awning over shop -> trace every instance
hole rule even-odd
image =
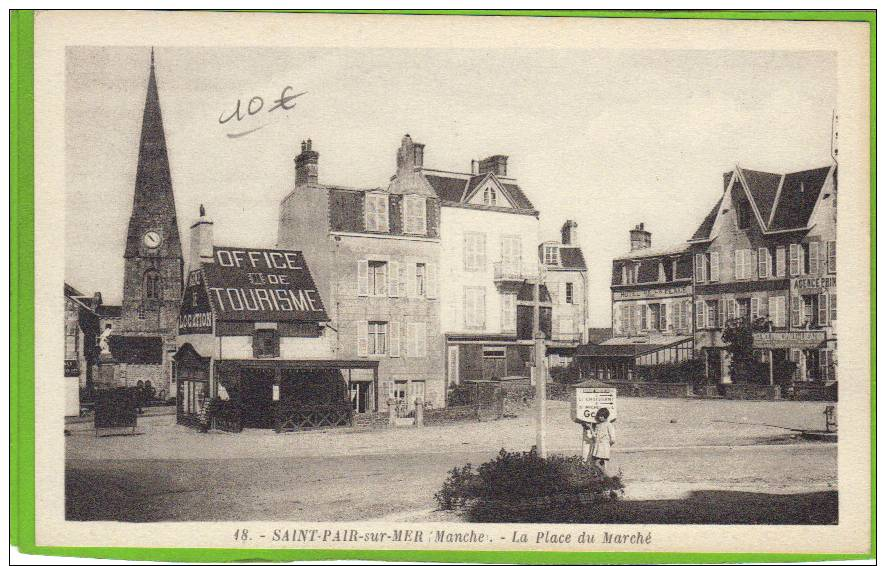
[[[575,353],[576,357],[597,358],[632,358],[689,342],[693,337],[683,336],[660,336],[638,337],[616,337],[597,344],[585,344],[578,347]]]

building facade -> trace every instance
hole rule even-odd
[[[317,286],[323,294],[333,329],[332,344],[334,354],[337,358],[375,360],[378,366],[378,387],[372,387],[368,381],[358,390],[354,408],[361,412],[387,411],[390,399],[401,407],[411,407],[417,397],[436,407],[445,405],[443,350],[440,343],[440,200],[420,172],[424,146],[414,143],[407,134],[397,151],[396,173],[386,187],[356,188],[320,184],[318,174],[319,154],[312,149],[310,140],[306,141],[295,161],[295,188],[281,201],[278,246],[301,250],[315,270]]]
[[[98,355],[99,317],[95,310],[94,305],[101,302],[100,294],[90,297],[85,296],[66,282],[64,288],[65,309],[64,356],[65,416],[79,416],[81,389],[91,394]]]
[[[723,330],[729,320],[751,319],[755,323],[754,344],[757,359],[769,365],[769,384],[789,385],[795,381],[831,382],[836,380],[836,235],[837,167],[829,166],[786,174],[761,172],[737,167],[725,174],[721,197],[689,241],[693,255],[695,344],[705,362],[706,374],[711,381],[730,383],[729,358],[722,340]]]
[[[363,409],[361,391],[377,389],[377,361],[335,359],[332,335],[323,301],[302,253],[296,250],[217,247],[213,245],[213,223],[202,215],[191,227],[191,265],[178,320],[177,351],[175,355],[177,378],[177,421],[186,425],[201,425],[209,398],[224,402],[227,408],[216,417],[223,427],[239,431],[243,428],[274,428],[278,430],[298,430],[352,424],[352,411]]]
[[[450,387],[469,380],[529,379],[533,357],[533,309],[539,306],[541,328],[547,339],[551,334],[551,298],[546,287],[541,284],[537,302],[534,287],[539,283],[540,269],[537,254],[539,238],[538,229],[539,214],[515,180],[508,176],[506,155],[495,155],[472,163],[470,172],[460,173],[422,167],[421,175],[433,188],[439,199],[441,212],[441,273],[447,274],[440,282],[441,320],[446,356],[446,382]]]
[[[544,265],[544,283],[550,294],[552,305],[552,317],[551,336],[547,348],[548,359],[551,367],[566,366],[571,364],[577,345],[588,342],[588,304],[587,267],[583,253],[578,241],[578,224],[573,220],[568,220],[562,225],[560,241],[544,241],[539,247],[539,261]]]
[[[682,244],[668,248],[652,248],[652,234],[640,223],[630,231],[630,252],[613,259],[611,280],[613,337],[598,344],[588,344],[578,349],[579,364],[582,377],[610,380],[638,380],[644,368],[682,362],[693,357],[692,280],[692,262],[688,244]]]

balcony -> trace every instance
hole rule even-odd
[[[501,261],[493,263],[493,278],[496,283],[521,283],[527,280],[536,280],[539,275],[539,265],[537,264],[510,262]]]

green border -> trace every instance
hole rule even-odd
[[[704,553],[493,551],[334,550],[296,549],[192,549],[108,547],[48,547],[35,545],[34,360],[34,13],[31,9],[10,11],[10,330],[10,364],[10,541],[21,553],[113,559],[192,562],[222,561],[363,560],[498,563],[675,563],[786,562],[871,559],[876,557],[876,121],[876,10],[800,10],[764,11],[710,10],[706,11],[602,10],[291,10],[297,12],[497,16],[770,20],[841,21],[866,22],[870,25],[871,162],[871,280],[871,471],[872,510],[871,525],[871,552],[866,554]]]

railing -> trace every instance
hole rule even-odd
[[[503,261],[493,263],[493,277],[495,281],[521,281],[529,279],[536,279],[539,275],[539,265],[523,263]]]
[[[327,427],[350,426],[353,418],[353,410],[351,406],[342,404],[304,405],[297,404],[289,405],[278,404],[275,413],[275,430],[279,432],[308,430]]]

